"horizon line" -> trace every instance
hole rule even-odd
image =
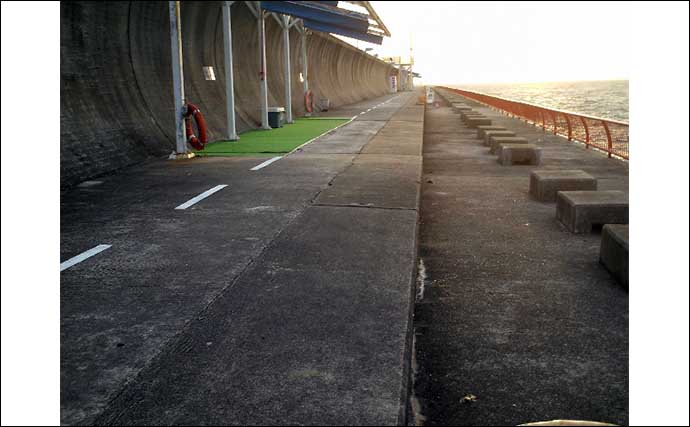
[[[535,81],[537,80],[525,81],[503,81],[481,82],[473,82],[451,83],[444,83],[424,82],[424,84],[431,85],[448,85],[446,86],[455,85],[478,85],[509,84],[531,84],[538,83],[536,84],[553,83],[565,83],[588,82],[595,82],[630,81],[629,78],[612,78],[610,79],[577,79],[555,80],[543,80]]]

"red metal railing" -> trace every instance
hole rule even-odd
[[[458,94],[513,116],[521,118],[537,126],[541,126],[544,130],[566,137],[570,140],[584,143],[588,148],[593,147],[608,153],[609,157],[614,156],[629,160],[629,124],[624,122],[596,117],[560,110],[548,108],[524,102],[517,101],[465,90],[443,87],[438,87]]]

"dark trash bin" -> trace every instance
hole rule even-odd
[[[268,110],[268,123],[271,128],[279,128],[284,126],[285,120],[285,109],[282,107],[269,107]]]
[[[321,111],[327,112],[330,108],[330,99],[326,98],[321,98],[319,104]]]

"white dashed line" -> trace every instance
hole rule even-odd
[[[299,150],[305,146],[312,143],[313,142],[326,135],[334,132],[340,128],[347,125],[353,121],[357,116],[352,116],[348,121],[337,126],[336,127],[326,131],[319,135],[311,139],[297,147],[293,149],[293,150],[286,154],[286,156],[291,154]]]
[[[78,255],[60,264],[60,270],[61,272],[105,250],[109,249],[112,245],[105,244],[101,244]]]
[[[250,169],[252,171],[256,171],[261,169],[282,158],[282,156],[278,156],[270,159]]]
[[[197,203],[202,200],[219,191],[228,186],[226,185],[218,185],[202,193],[195,197],[180,205],[175,208],[177,210],[183,210]]]

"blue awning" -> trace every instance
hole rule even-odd
[[[363,13],[337,8],[337,1],[261,1],[261,8],[269,11],[289,15],[303,20],[304,27],[317,31],[337,34],[376,44],[382,44],[383,37],[369,32],[369,16]]]
[[[368,16],[364,14],[352,11],[341,9],[328,5],[329,2],[303,1],[261,1],[261,8],[267,10],[288,15],[324,25],[331,25],[347,29],[363,35],[367,34],[369,26]]]
[[[339,26],[311,20],[303,19],[304,27],[317,31],[337,34],[380,45],[381,45],[384,37],[364,32],[360,32]]]

